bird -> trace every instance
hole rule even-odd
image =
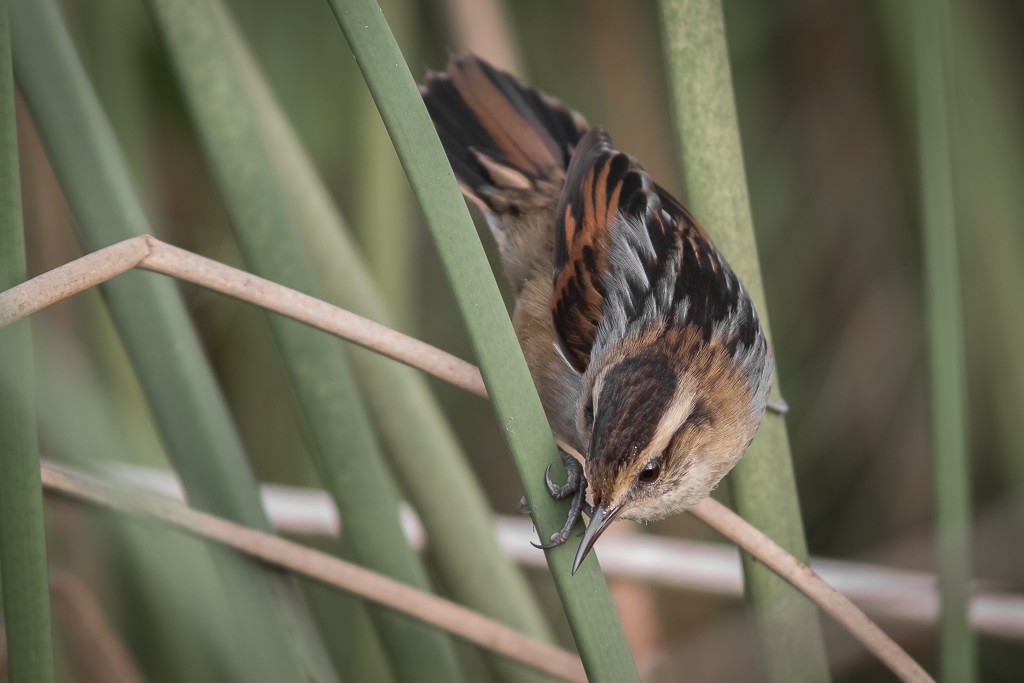
[[[497,244],[505,274],[515,299],[511,319],[555,439],[584,455],[582,464],[560,446],[559,453],[568,473],[565,485],[552,482],[549,465],[544,477],[552,497],[572,500],[566,524],[539,548],[549,548],[566,543],[580,514],[590,517],[571,568],[575,574],[602,533],[618,518],[652,522],[686,510],[707,497],[744,454],[754,437],[767,407],[773,379],[773,359],[759,317],[745,287],[689,210],[652,178],[634,157],[615,148],[606,129],[590,126],[581,114],[473,54],[451,57],[444,72],[429,72],[419,89],[463,195],[481,210]]]

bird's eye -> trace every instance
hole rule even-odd
[[[644,483],[651,483],[657,480],[661,473],[661,463],[657,460],[651,460],[644,466],[639,475],[639,480]]]

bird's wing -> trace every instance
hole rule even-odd
[[[554,327],[564,355],[578,372],[585,372],[595,348],[605,338],[622,338],[631,326],[641,327],[662,315],[669,324],[696,324],[708,337],[737,319],[740,329],[731,331],[746,341],[759,327],[739,282],[706,233],[680,202],[657,185],[635,159],[613,148],[607,132],[594,128],[581,139],[569,164],[566,181],[557,210],[554,255],[554,285],[551,304]]]
[[[614,149],[607,133],[601,129],[592,129],[581,139],[571,159],[556,215],[554,258],[554,286],[551,304],[554,326],[564,354],[576,370],[582,372],[586,369],[605,310],[611,271],[623,269],[613,263],[617,233],[623,225],[623,217],[643,217],[652,195],[650,178],[631,157]],[[659,230],[663,227],[655,223],[652,228]]]

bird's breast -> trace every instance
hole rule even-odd
[[[584,452],[585,447],[576,430],[576,415],[583,388],[582,376],[569,366],[556,350],[555,337],[550,311],[551,275],[550,270],[546,275],[541,273],[527,279],[520,289],[513,315],[514,326],[553,433],[580,452]]]

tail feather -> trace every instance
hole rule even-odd
[[[561,181],[573,150],[588,127],[583,118],[554,99],[524,85],[514,77],[493,67],[476,57],[451,58],[446,73],[430,73],[421,92],[450,162],[467,197],[496,216],[514,210],[515,203],[510,198],[510,191],[531,189],[539,181]]]

